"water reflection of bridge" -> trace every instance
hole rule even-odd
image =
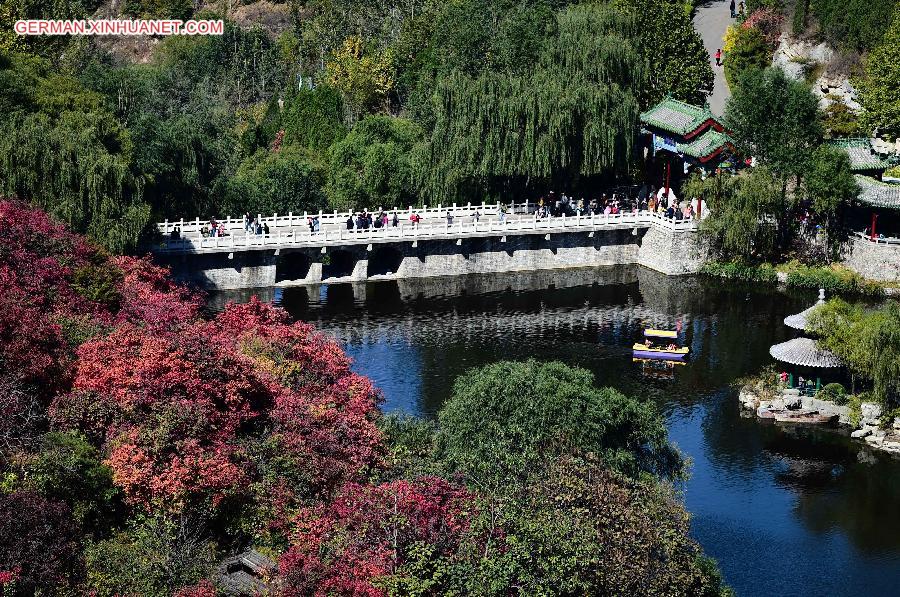
[[[616,306],[551,307],[542,305],[538,310],[509,310],[461,312],[457,310],[431,313],[406,313],[381,316],[365,313],[353,318],[341,321],[329,320],[310,320],[319,328],[345,342],[364,343],[377,340],[390,342],[399,341],[421,345],[436,342],[445,342],[448,336],[456,340],[476,341],[480,338],[491,341],[500,336],[523,338],[539,338],[578,335],[600,329],[612,329],[630,330],[642,326],[673,328],[677,318],[642,305]]]

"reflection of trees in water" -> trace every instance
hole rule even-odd
[[[866,446],[849,443],[846,437],[834,432],[806,429],[785,429],[781,436],[778,453],[787,465],[786,471],[777,477],[778,483],[794,490],[798,496],[796,511],[807,527],[817,534],[824,534],[839,528],[862,552],[870,553],[900,550],[900,507],[900,462],[888,456],[872,454]]]
[[[730,409],[740,409],[733,392],[723,391],[712,398],[718,403],[707,410],[702,428],[714,466],[728,470],[728,474],[751,483],[754,476],[771,474],[777,485],[791,491],[796,496],[795,513],[811,532],[818,534],[840,531],[860,550],[868,553],[900,550],[900,507],[900,461],[881,455],[872,458],[867,447],[853,443],[843,432],[812,427],[781,425],[752,418],[737,419]],[[763,510],[767,504],[760,502],[759,507]]]

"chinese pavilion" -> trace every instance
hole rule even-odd
[[[880,235],[900,237],[900,184],[881,181],[885,171],[891,165],[875,152],[869,139],[865,138],[833,139],[830,144],[846,151],[850,159],[851,167],[860,189],[856,207],[851,214],[851,227],[861,230],[865,227],[870,238],[875,241]]]
[[[734,147],[723,124],[712,114],[708,107],[695,106],[668,97],[639,116],[648,154],[652,155],[654,163],[663,166],[665,172],[660,172],[664,181],[667,195],[672,182],[672,162],[676,161],[682,166],[675,171],[676,179],[680,178],[692,168],[700,168],[706,171],[715,170],[726,160],[733,156]]]

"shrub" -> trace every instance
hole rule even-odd
[[[105,262],[97,265],[91,264],[80,267],[75,271],[73,281],[73,288],[79,295],[88,300],[99,303],[114,311],[118,309],[121,296],[118,289],[118,285],[122,278],[122,273],[111,262]]]
[[[850,269],[839,265],[833,265],[829,267],[812,267],[800,264],[792,261],[781,269],[787,273],[786,285],[790,287],[813,289],[823,288],[831,294],[855,294],[876,297],[882,296],[884,292],[883,287],[875,282],[869,281]]]
[[[733,50],[725,55],[724,70],[729,86],[733,87],[739,84],[741,77],[746,70],[756,68],[763,69],[770,65],[771,59],[771,47],[764,34],[758,28],[752,27],[747,28],[739,27],[734,34]]]
[[[828,383],[817,393],[817,398],[830,401],[841,406],[848,403],[848,397],[843,386],[839,383]]]
[[[777,282],[777,273],[774,267],[768,264],[757,265],[750,265],[739,262],[712,262],[704,265],[701,270],[701,273],[711,276],[729,279],[756,282],[773,283]]]
[[[683,471],[684,463],[679,452],[669,444],[665,426],[651,404],[632,399],[611,388],[595,388],[591,372],[558,362],[544,363],[530,360],[525,362],[500,362],[467,372],[455,382],[452,396],[439,412],[438,453],[447,465],[483,487],[502,487],[519,481],[545,459],[563,455],[593,453],[603,458],[611,468],[636,477],[647,472],[665,478],[678,478]]]

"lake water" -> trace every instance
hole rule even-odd
[[[594,371],[598,384],[613,386],[630,395],[656,403],[668,422],[671,440],[691,459],[691,478],[682,485],[686,505],[692,516],[692,533],[708,554],[717,559],[727,581],[741,595],[900,595],[900,461],[874,452],[837,431],[785,427],[741,417],[733,382],[771,363],[768,347],[791,336],[781,320],[815,302],[815,293],[791,294],[696,278],[668,278],[645,269],[628,267],[262,290],[251,293],[222,293],[211,297],[211,308],[255,294],[284,306],[296,318],[308,321],[341,340],[353,358],[355,370],[372,378],[385,394],[384,409],[432,417],[450,393],[453,380],[469,368],[502,359],[559,360]],[[692,356],[689,364],[670,370],[648,370],[632,361],[630,348],[646,326],[669,327],[681,326]]]

